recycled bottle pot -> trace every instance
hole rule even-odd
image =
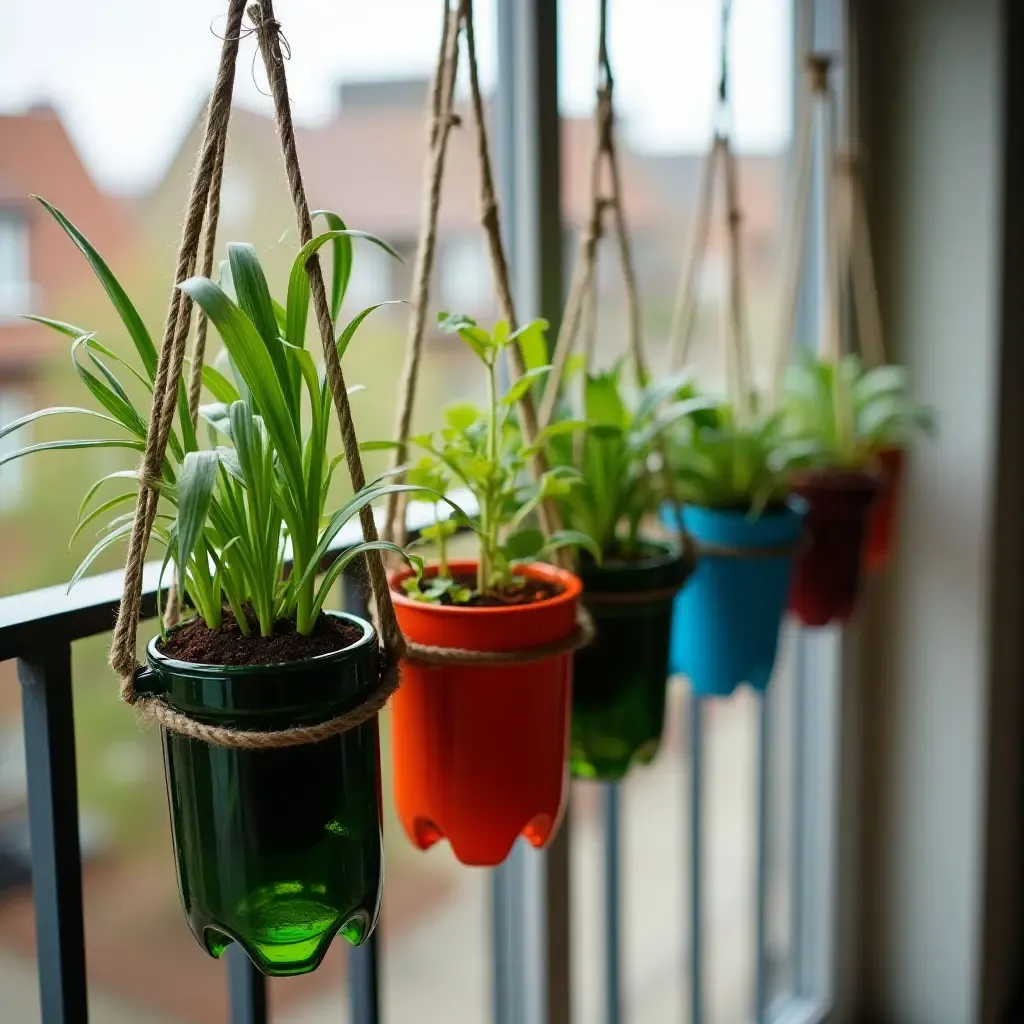
[[[794,474],[791,483],[792,492],[807,500],[808,541],[797,559],[789,605],[805,625],[816,627],[846,622],[854,613],[859,594],[870,511],[879,493],[880,481],[876,475],[856,470],[816,470]]]
[[[520,834],[538,849],[548,844],[560,824],[567,794],[570,709],[573,657],[569,652],[535,661],[501,665],[425,665],[406,660],[402,667],[402,683],[391,703],[395,798],[399,817],[411,842],[422,851],[445,838],[462,864],[491,867],[503,862]],[[411,573],[403,570],[392,577],[393,599],[400,626],[409,640],[438,647],[491,652],[507,652],[555,643],[574,634],[581,587],[578,577],[554,567],[537,563],[517,567],[517,574],[560,586],[557,596],[531,604],[501,607],[444,606],[415,601],[402,594],[399,586]],[[456,577],[476,574],[476,562],[452,561],[449,569]]]
[[[583,564],[580,570],[584,604],[591,615],[597,632],[593,643],[575,653],[570,763],[573,776],[612,782],[622,778],[633,763],[649,764],[659,750],[664,725],[673,601],[691,569],[688,561],[672,544],[644,542],[642,560]]]
[[[906,449],[893,447],[880,450],[876,455],[881,485],[878,497],[871,510],[868,531],[868,537],[865,547],[865,568],[870,572],[878,572],[885,568],[890,560],[898,518],[906,469]]]
[[[806,505],[798,499],[766,510],[754,519],[743,509],[685,506],[682,511],[684,526],[699,548],[696,570],[676,600],[670,659],[672,671],[686,676],[695,694],[702,696],[729,696],[742,682],[763,693],[772,675],[793,567],[803,530]],[[666,506],[662,518],[671,524],[676,511]]]
[[[191,931],[212,957],[219,957],[232,941],[239,943],[259,970],[270,976],[297,975],[317,969],[338,931],[353,944],[363,943],[376,924],[382,893],[382,831],[378,728],[376,718],[347,732],[317,743],[262,750],[226,748],[163,729],[166,778],[180,895]],[[328,612],[361,628],[362,638],[350,647],[300,661],[256,666],[223,666],[175,661],[161,654],[157,637],[148,646],[148,668],[136,678],[139,694],[161,697],[170,707],[204,723],[247,731],[273,731],[321,723],[353,709],[378,682],[377,637],[370,623],[350,615]]]

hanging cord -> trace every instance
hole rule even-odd
[[[247,10],[257,30],[257,35],[273,98],[287,176],[296,216],[301,246],[306,245],[313,237],[312,222],[301,175],[288,95],[281,45],[280,25],[275,19],[271,0],[261,0]],[[365,477],[347,391],[335,341],[331,311],[319,258],[315,255],[306,260],[306,268],[323,349],[327,382],[333,399],[352,489],[357,493],[365,486]],[[375,605],[381,641],[386,661],[385,671],[394,671],[404,651],[404,641],[393,607],[382,557],[379,551],[365,552],[364,558]],[[359,512],[364,539],[371,543],[378,539],[372,507],[366,506]]]
[[[202,275],[211,279],[213,270],[227,136],[226,118],[217,140],[205,215],[205,231],[203,249]],[[204,311],[200,309],[193,349],[187,391],[188,407],[193,430],[197,431],[202,385],[202,370],[204,366],[208,319]],[[180,620],[180,607],[177,566],[176,565],[168,592],[163,621],[166,629],[173,628]]]
[[[712,219],[716,178],[720,169],[723,180],[725,232],[728,249],[728,282],[723,298],[724,307],[721,331],[730,394],[739,422],[745,422],[751,412],[752,378],[744,315],[741,232],[742,216],[739,204],[738,168],[731,142],[731,116],[729,42],[732,7],[730,0],[722,0],[720,66],[712,142],[702,166],[692,237],[679,282],[668,338],[668,372],[676,372],[685,366],[690,356],[697,322],[697,281],[706,255]]]
[[[837,154],[835,168],[838,188],[842,190],[843,218],[840,223],[840,253],[841,269],[849,272],[860,352],[866,366],[870,369],[887,363],[880,303],[873,260],[864,184],[865,155],[861,144],[859,114],[860,70],[859,40],[856,21],[849,4],[845,21],[847,132],[845,151]]]
[[[375,717],[398,685],[398,661],[404,651],[380,557],[366,559],[376,603],[384,663],[377,686],[351,711],[322,723],[271,732],[240,731],[199,722],[151,696],[140,697],[135,688],[137,627],[141,605],[142,569],[160,486],[160,472],[174,413],[192,305],[177,287],[172,296],[157,370],[146,449],[139,472],[140,489],[125,572],[124,589],[110,659],[121,678],[121,698],[167,729],[213,744],[236,748],[271,749],[317,742],[353,729]],[[223,160],[244,1],[231,0],[217,79],[210,101],[204,140],[193,181],[179,253],[176,283],[194,273],[204,215],[208,212]],[[273,15],[271,0],[262,0],[247,11],[255,23],[274,98],[285,163],[303,245],[312,237],[312,228],[298,164],[283,67],[280,28]],[[364,480],[344,382],[333,338],[333,326],[319,262],[313,257],[306,265],[324,349],[328,382],[336,408],[353,486],[358,491]],[[216,222],[208,225],[206,262],[211,267]],[[363,518],[364,538],[372,541],[376,536],[372,515]]]
[[[138,474],[140,485],[126,562],[122,596],[112,642],[110,662],[121,681],[121,699],[132,705],[138,700],[134,685],[135,672],[140,668],[136,656],[137,632],[141,606],[143,568],[151,529],[156,515],[162,476],[162,465],[175,410],[191,314],[191,301],[176,285],[194,274],[204,214],[207,208],[219,148],[223,145],[231,104],[244,0],[230,0],[219,68],[208,111],[205,134],[194,178],[178,255],[177,265],[154,384],[146,446]]]
[[[539,421],[542,427],[549,425],[553,419],[565,364],[587,316],[586,307],[596,286],[596,270],[598,247],[604,231],[603,218],[606,210],[611,211],[627,305],[629,351],[638,385],[645,386],[649,376],[642,343],[642,327],[638,285],[625,216],[619,159],[615,138],[614,83],[607,44],[608,0],[601,0],[599,7],[598,84],[594,119],[595,141],[591,164],[589,216],[581,240],[564,316],[554,349],[552,364],[541,402]],[[584,333],[583,353],[586,367],[590,364],[595,335],[592,321]],[[602,194],[602,171],[607,165],[609,194]]]
[[[429,100],[430,121],[427,163],[420,243],[417,252],[411,301],[412,309],[401,385],[395,433],[398,443],[392,462],[393,471],[402,465],[407,457],[418,375],[429,304],[429,291],[437,245],[437,227],[449,133],[457,121],[453,109],[459,50],[460,11],[452,8],[450,0],[443,0],[444,18],[441,45]],[[388,494],[384,523],[384,537],[403,546],[405,538],[405,495]]]
[[[480,208],[481,224],[487,239],[489,256],[500,308],[512,331],[516,329],[517,321],[508,266],[501,235],[498,205],[495,188],[479,78],[473,22],[473,0],[461,0],[460,11],[465,36],[471,96],[471,105],[477,142],[477,158],[480,174]],[[534,447],[539,428],[531,391],[527,390],[517,403],[520,430],[527,447]],[[561,528],[560,510],[552,499],[540,503],[538,513],[542,532],[549,538]],[[505,348],[512,376],[517,379],[527,371],[519,345],[512,344]],[[530,457],[533,477],[538,481],[548,468],[545,454],[539,449]],[[571,568],[571,557],[566,549],[560,547],[554,556],[557,564],[566,569]]]

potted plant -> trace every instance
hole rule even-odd
[[[578,559],[585,606],[593,619],[596,631],[593,643],[575,653],[570,766],[575,777],[613,781],[622,778],[633,763],[649,763],[659,750],[664,723],[673,600],[693,567],[679,546],[643,533],[644,522],[657,512],[661,494],[658,462],[663,434],[673,424],[709,404],[697,396],[666,404],[685,383],[686,375],[674,375],[644,389],[632,408],[622,394],[622,362],[613,370],[583,377],[583,421],[573,421],[567,411],[543,433],[550,465],[577,471],[574,486],[561,488],[559,499],[567,524],[593,538],[602,555],[599,562],[583,549]]]
[[[858,356],[848,355],[836,362],[817,359],[809,355],[789,366],[784,383],[784,407],[787,435],[804,445],[803,466],[791,475],[791,489],[808,502],[808,543],[798,560],[790,605],[806,625],[817,626],[846,621],[855,610],[871,513],[883,487],[877,460],[889,434],[905,437],[911,430],[931,428],[931,412],[913,404],[906,395],[906,374],[900,367],[884,366],[864,371]]]
[[[340,228],[318,236],[298,254],[290,278],[287,308],[274,303],[254,248],[231,244],[221,286],[201,277],[179,285],[204,311],[222,338],[230,366],[226,374],[207,366],[203,378],[216,401],[198,410],[213,443],[200,449],[184,390],[162,469],[159,514],[152,536],[176,563],[179,589],[190,617],[148,644],[148,668],[137,677],[136,690],[203,726],[238,730],[251,737],[316,726],[351,711],[379,681],[376,630],[364,619],[322,608],[343,566],[375,544],[353,546],[318,580],[320,561],[331,540],[358,510],[395,487],[375,481],[325,518],[333,463],[326,454],[330,396],[304,341],[309,295],[305,263],[315,250],[332,241],[338,266],[351,265],[351,238]],[[227,745],[164,729],[164,754],[180,892],[190,928],[210,954],[217,957],[232,940],[239,943],[264,974],[291,975],[316,969],[337,931],[356,944],[370,935],[381,899],[381,810],[377,724],[375,718],[322,741],[264,749]],[[134,344],[138,361],[119,355],[82,329],[53,321],[48,324],[71,338],[76,371],[104,410],[77,408],[45,409],[4,428],[7,433],[34,419],[68,413],[101,419],[109,436],[47,442],[14,452],[8,459],[39,450],[109,447],[143,448],[147,422],[124,386],[125,372],[145,391],[152,391],[158,357],[148,331],[122,287],[87,240],[57,209],[47,207],[90,262]],[[72,586],[98,555],[130,530],[134,515],[117,513],[133,500],[134,469],[109,473],[90,488],[82,505],[78,531],[105,519],[99,538],[74,575]],[[339,353],[349,344],[366,310],[338,332]],[[103,486],[127,480],[130,489],[94,505]],[[345,289],[341,274],[334,292],[335,317]]]
[[[762,692],[771,679],[794,559],[803,529],[804,502],[791,497],[786,473],[795,451],[782,435],[781,416],[749,417],[740,424],[731,405],[724,404],[693,417],[674,432],[667,450],[685,529],[695,542],[699,559],[691,581],[676,600],[671,657],[672,670],[686,675],[696,695],[727,696],[743,682]],[[663,514],[667,522],[676,522],[676,508],[666,502]]]
[[[444,430],[410,439],[424,454],[411,479],[435,495],[451,484],[467,489],[476,498],[477,514],[456,516],[475,531],[479,544],[477,560],[449,559],[444,541],[452,527],[439,524],[432,537],[440,543],[440,557],[420,571],[405,568],[392,575],[395,608],[403,631],[412,644],[441,653],[437,660],[412,657],[403,667],[402,685],[391,705],[395,792],[398,814],[412,843],[423,850],[445,837],[461,863],[491,867],[503,861],[520,833],[536,848],[546,845],[558,827],[564,807],[572,666],[581,583],[574,574],[539,560],[570,544],[595,549],[591,539],[576,531],[562,530],[547,540],[527,522],[541,502],[578,483],[575,472],[553,467],[535,486],[523,482],[528,456],[514,420],[514,404],[548,369],[535,366],[499,396],[496,365],[505,347],[542,339],[543,321],[535,322],[514,333],[501,321],[488,334],[467,317],[439,314],[440,329],[460,336],[485,368],[488,398],[483,410],[463,401],[448,407]],[[445,651],[484,652],[467,663],[445,658]],[[394,442],[370,442],[365,448],[393,447]],[[553,652],[531,658],[530,650]]]
[[[914,402],[909,395],[909,374],[904,366],[889,364],[866,371],[853,391],[860,432],[869,439],[881,485],[879,496],[871,511],[865,548],[865,568],[873,573],[888,565],[893,545],[909,446],[917,434],[933,435],[935,428],[935,416],[932,410]]]

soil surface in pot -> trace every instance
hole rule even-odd
[[[467,601],[458,603],[458,607],[510,607],[533,604],[552,599],[564,591],[562,587],[550,582],[520,577],[517,582],[509,584],[500,591],[492,591],[482,594],[475,594]],[[454,582],[459,586],[473,591],[476,586],[476,576],[461,574],[454,577]],[[437,603],[444,606],[456,606],[449,594],[445,593],[440,598]],[[421,592],[428,589],[432,577],[424,577],[420,582]]]
[[[276,622],[273,636],[261,636],[256,628],[247,636],[242,633],[233,614],[225,609],[223,623],[219,629],[211,629],[200,619],[195,619],[171,633],[159,647],[160,653],[172,659],[198,664],[227,665],[260,665],[303,660],[314,656],[344,650],[362,639],[363,631],[351,622],[321,614],[311,635],[303,636],[297,632],[294,621],[283,619]]]

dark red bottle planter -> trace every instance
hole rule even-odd
[[[906,450],[902,448],[887,448],[878,452],[877,461],[881,484],[880,494],[871,511],[868,538],[865,549],[865,567],[870,573],[884,569],[890,560],[898,518],[906,466]]]
[[[796,473],[791,482],[791,491],[806,501],[808,506],[806,521],[807,543],[796,561],[789,607],[807,627],[847,621],[855,610],[860,587],[862,565],[871,509],[878,496],[881,485],[879,476],[855,470],[835,470],[826,469]]]

